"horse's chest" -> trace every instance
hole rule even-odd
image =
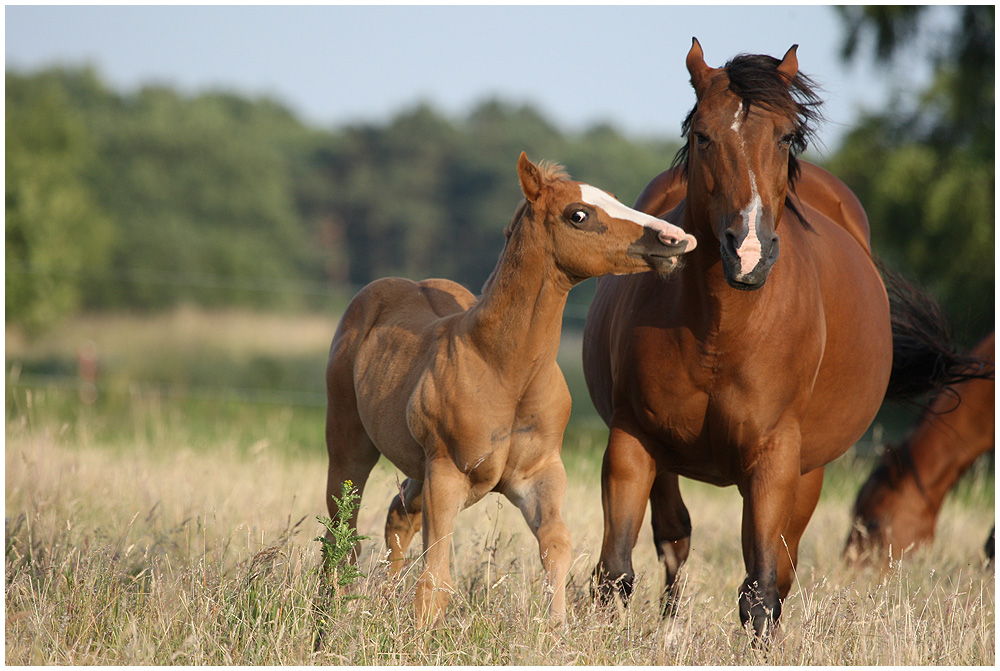
[[[632,393],[632,408],[642,430],[655,437],[662,448],[661,457],[678,472],[713,481],[725,478],[733,463],[738,463],[740,454],[751,449],[777,425],[790,408],[795,405],[796,392],[771,373],[733,364],[714,354],[674,356],[675,365],[666,372],[662,369],[637,373]]]

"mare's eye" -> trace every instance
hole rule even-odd
[[[694,134],[697,145],[701,148],[705,148],[708,147],[712,140],[706,135],[702,133],[695,132]]]
[[[794,133],[790,133],[785,135],[781,138],[780,143],[783,147],[790,147],[795,138]]]
[[[574,210],[570,215],[570,219],[573,223],[578,225],[583,223],[588,217],[588,213],[583,210]]]

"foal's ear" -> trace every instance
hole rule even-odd
[[[522,190],[525,196],[529,202],[535,202],[541,193],[542,185],[542,181],[541,174],[538,168],[527,158],[526,153],[522,151],[519,158],[517,167]]]
[[[797,74],[798,70],[798,64],[796,52],[799,45],[795,44],[787,51],[777,69],[786,79],[789,83],[793,80]]]
[[[691,82],[699,98],[701,97],[707,84],[708,75],[714,70],[705,62],[702,48],[697,38],[692,38],[692,45],[686,58],[686,65],[691,77]]]

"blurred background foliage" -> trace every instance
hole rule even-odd
[[[64,316],[95,311],[153,311],[189,303],[205,307],[322,309],[379,276],[450,277],[477,292],[493,268],[503,242],[501,231],[521,199],[514,167],[519,152],[563,163],[575,178],[590,181],[631,202],[654,175],[668,167],[680,140],[665,119],[666,139],[629,139],[607,124],[573,136],[561,132],[532,108],[488,99],[464,118],[447,118],[428,104],[418,104],[385,123],[315,129],[273,100],[216,92],[190,96],[156,85],[131,93],[112,92],[93,69],[61,68],[32,73],[6,72],[6,321],[33,333],[52,327]],[[961,340],[970,345],[994,325],[994,6],[954,7],[960,17],[953,30],[917,56],[931,61],[935,74],[931,88],[882,110],[864,112],[844,142],[825,157],[809,156],[841,177],[859,195],[871,219],[875,251],[893,267],[931,290],[951,317]],[[870,41],[872,56],[888,64],[914,56],[913,36],[924,8],[852,6],[840,9],[845,29],[845,59],[859,58]],[[590,288],[585,284],[569,317],[580,322]]]

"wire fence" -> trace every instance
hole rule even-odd
[[[298,278],[283,278],[226,276],[198,273],[177,273],[124,270],[71,269],[63,268],[41,269],[18,262],[12,261],[6,264],[5,272],[20,275],[79,280],[96,283],[148,285],[204,291],[230,291],[234,293],[278,294],[346,301],[363,289],[364,285],[315,281]],[[590,295],[579,291],[570,293],[563,315],[571,322],[579,321],[581,327],[589,309]],[[478,295],[478,290],[468,287],[474,293]]]

